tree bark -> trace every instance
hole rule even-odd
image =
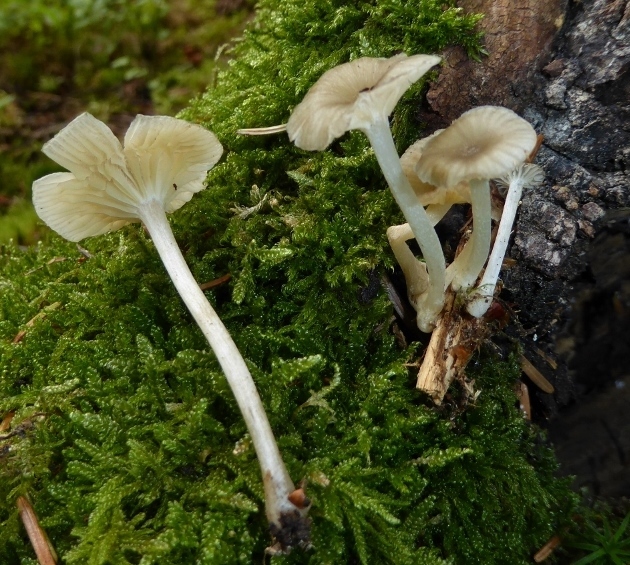
[[[519,337],[526,353],[537,350],[559,361],[557,370],[542,362],[537,366],[556,388],[554,396],[534,391],[533,404],[539,421],[555,417],[561,407],[573,403],[571,419],[582,404],[591,419],[593,406],[602,406],[602,425],[617,437],[630,438],[630,425],[618,417],[624,410],[608,413],[595,393],[609,394],[612,386],[625,387],[630,335],[630,214],[623,209],[630,206],[630,0],[527,0],[517,3],[506,0],[460,0],[464,11],[485,13],[479,27],[484,31],[487,56],[478,61],[469,60],[461,48],[446,49],[443,69],[427,95],[428,107],[420,111],[420,119],[430,127],[426,134],[443,127],[470,108],[486,104],[506,106],[526,118],[545,139],[536,161],[546,172],[545,186],[524,193],[510,253],[516,264],[501,273],[505,288],[500,296],[520,312],[510,331]],[[573,473],[587,474],[592,485],[593,465],[616,465],[627,472],[630,461],[630,441],[614,440],[604,445],[583,426],[585,435],[576,440],[598,444],[580,464],[567,463]],[[609,486],[612,492],[630,494],[627,480],[624,486]],[[612,477],[624,475],[608,470],[600,476]],[[541,357],[533,353],[528,356],[532,361]],[[559,447],[560,454],[573,451]],[[551,438],[562,442],[560,433]]]

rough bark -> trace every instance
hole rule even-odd
[[[524,194],[510,254],[516,264],[501,275],[505,285],[501,296],[519,310],[518,323],[511,327],[527,351],[537,348],[561,361],[556,371],[542,363],[539,368],[557,389],[554,396],[535,391],[533,401],[540,419],[556,417],[560,408],[573,402],[572,419],[582,404],[590,419],[595,406],[605,406],[595,395],[599,390],[627,384],[627,363],[630,346],[630,215],[622,209],[630,205],[630,0],[598,0],[587,2],[568,0],[528,0],[517,4],[504,0],[460,0],[462,9],[486,14],[481,23],[488,57],[471,62],[459,48],[446,51],[444,69],[428,94],[428,106],[419,117],[429,125],[429,131],[443,127],[466,110],[481,104],[505,105],[528,119],[545,138],[537,160],[547,174],[544,187]],[[584,475],[583,484],[595,475],[612,480],[623,473],[594,468],[614,461],[627,473],[630,460],[630,445],[616,439],[586,463],[567,463],[572,472]],[[630,425],[617,417],[625,410],[603,412],[601,425],[614,432],[610,437],[630,437]],[[591,426],[581,427],[585,435],[571,442],[599,442]],[[627,484],[608,489],[618,494],[630,492]],[[560,456],[572,451],[559,446]],[[563,436],[554,433],[553,439],[560,442]]]

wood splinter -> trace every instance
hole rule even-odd
[[[484,320],[475,318],[462,313],[455,303],[455,292],[449,289],[446,300],[445,307],[432,334],[424,359],[419,371],[416,387],[429,395],[436,404],[440,405],[452,381],[461,375],[477,346],[489,333],[489,326]]]

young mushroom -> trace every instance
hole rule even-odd
[[[467,306],[467,311],[472,315],[478,318],[484,315],[492,302],[499,274],[509,241],[513,224],[521,197],[523,188],[530,188],[540,185],[544,179],[544,173],[539,166],[531,164],[523,164],[515,170],[496,181],[502,185],[508,187],[506,198],[494,245],[485,270],[480,282]]]
[[[422,181],[438,187],[453,187],[464,181],[470,185],[473,221],[473,231],[469,241],[460,254],[447,269],[446,282],[455,290],[470,288],[475,282],[488,256],[490,244],[491,226],[491,204],[489,180],[500,177],[515,169],[524,162],[536,144],[537,136],[531,125],[512,111],[505,108],[490,106],[481,106],[466,112],[443,131],[427,142],[416,165],[416,173]]]
[[[295,545],[308,545],[308,507],[298,508],[288,498],[295,489],[282,459],[260,398],[245,362],[227,330],[199,287],[188,267],[174,238],[166,214],[175,211],[192,198],[193,194],[202,190],[207,172],[220,159],[223,149],[215,135],[202,127],[169,117],[137,115],[126,133],[123,147],[108,126],[84,112],[43,146],[43,152],[71,172],[50,174],[33,183],[33,203],[40,218],[64,238],[77,242],[85,238],[115,230],[128,223],[140,221],[144,223],[177,290],[215,353],[232,389],[252,439],[261,467],[265,491],[266,512],[271,531],[285,551]]]
[[[388,118],[400,98],[408,88],[441,60],[439,56],[421,55],[408,56],[401,54],[388,59],[380,58],[360,58],[333,68],[323,74],[292,113],[286,127],[289,137],[298,147],[308,150],[323,150],[336,138],[351,130],[360,130],[368,137],[378,162],[392,193],[411,229],[419,245],[426,263],[427,287],[419,301],[418,326],[427,333],[433,329],[436,319],[444,304],[445,262],[440,243],[424,208],[417,198],[402,170],[389,125]]]

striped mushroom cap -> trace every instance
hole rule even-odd
[[[427,142],[417,163],[415,169],[418,176],[423,182],[442,187],[452,187],[463,181],[499,178],[511,172],[524,162],[535,146],[537,137],[531,125],[512,111],[506,108],[491,106],[480,106],[465,113],[447,128]]]
[[[353,129],[365,129],[378,118],[389,116],[399,100],[408,88],[441,60],[438,56],[420,54],[411,56],[400,54],[388,59],[364,57],[335,67],[325,72],[311,88],[302,101],[294,110],[287,124],[288,137],[299,147],[308,150],[323,150],[336,138]]]
[[[140,221],[142,205],[149,200],[158,200],[167,213],[175,211],[192,198],[193,194],[203,189],[207,171],[215,165],[222,153],[222,146],[214,134],[200,126],[170,117],[137,115],[125,135],[124,148],[108,127],[87,112],[77,117],[43,147],[43,153],[71,172],[50,174],[33,182],[33,203],[40,218],[54,230],[68,240],[75,241],[115,230],[128,223]]]

